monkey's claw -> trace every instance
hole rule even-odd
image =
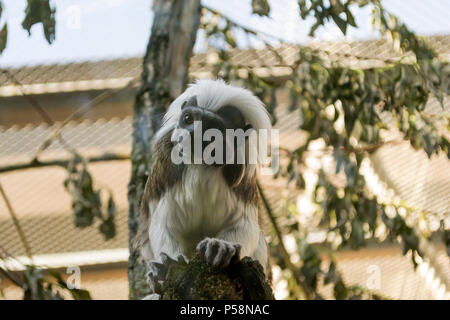
[[[187,263],[186,259],[183,255],[179,255],[176,260],[173,259],[166,254],[161,252],[160,257],[161,262],[157,261],[149,261],[148,265],[149,271],[146,276],[147,276],[147,280],[153,292],[158,293],[160,292],[162,282],[165,281],[168,271],[170,267],[178,262],[184,261],[183,262]]]
[[[200,254],[204,261],[214,266],[223,268],[227,267],[230,263],[233,257],[238,257],[239,259],[241,247],[239,244],[234,244],[224,240],[213,238],[205,238],[204,240],[200,241],[196,248],[196,249]]]
[[[146,278],[148,285],[149,283],[150,289],[151,291],[156,294],[156,293],[160,293],[161,289],[161,281],[158,280],[156,275],[151,271],[150,271],[146,274]]]

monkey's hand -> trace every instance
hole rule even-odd
[[[176,260],[173,259],[166,254],[162,252],[160,255],[160,261],[162,262],[156,261],[150,261],[148,264],[150,270],[147,274],[147,281],[149,284],[152,291],[156,294],[161,293],[161,284],[165,281],[169,268],[173,265],[180,261],[183,261],[187,263],[187,259],[183,255],[179,255]],[[152,300],[156,298],[153,297]]]
[[[220,239],[214,238],[206,238],[201,241],[197,245],[196,249],[200,254],[204,261],[214,266],[224,268],[228,266],[233,257],[239,258],[240,254],[241,246],[240,244],[234,244],[230,242]]]

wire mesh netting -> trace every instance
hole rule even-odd
[[[87,157],[108,154],[129,154],[131,150],[133,90],[125,91],[119,99],[114,97],[96,105],[88,105],[91,100],[110,90],[121,90],[140,75],[142,57],[119,59],[7,68],[8,75],[0,72],[0,168],[29,163],[48,139],[70,114],[82,109],[81,115],[64,125],[60,132],[63,142]],[[98,265],[97,269],[85,269],[82,284],[91,291],[94,298],[126,299],[127,295],[126,265],[128,242],[127,203],[127,187],[130,177],[131,168],[128,160],[113,161],[90,163],[88,167],[96,186],[105,190],[101,197],[107,197],[107,191],[111,191],[117,204],[116,226],[118,234],[112,239],[106,241],[98,229],[98,224],[82,229],[75,227],[70,197],[63,184],[68,172],[60,166],[0,171],[0,180],[29,243],[31,252],[47,264],[60,268],[70,264]],[[338,255],[339,266],[346,281],[363,286],[370,285],[371,275],[379,273],[379,283],[375,282],[375,289],[387,297],[410,299],[448,298],[450,272],[448,258],[443,248],[435,248],[435,264],[423,263],[415,272],[408,257],[403,257],[398,247],[376,247],[353,252],[344,252]],[[413,151],[407,143],[382,148],[372,157],[372,167],[380,178],[397,194],[420,208],[442,216],[450,214],[450,164],[443,156],[429,161],[423,152]],[[359,35],[355,32],[348,37],[334,37],[332,42],[324,31],[316,41],[308,42],[308,46],[332,53],[326,57],[338,60],[342,64],[363,67],[379,66],[389,59],[398,59],[399,55],[389,43],[381,40],[347,41],[373,37],[369,31]],[[291,42],[277,48],[277,53],[288,63],[295,61],[298,50],[295,43],[308,41],[304,34],[296,35],[292,20],[299,18],[288,0],[274,3],[274,19],[267,24],[255,23],[254,26]],[[413,1],[422,14],[420,19],[433,22],[428,31],[446,33],[428,38],[428,42],[443,60],[450,60],[450,31],[442,27],[447,21],[449,8],[438,1],[428,3]],[[287,149],[292,149],[302,144],[304,136],[298,129],[300,114],[289,112],[286,92],[279,92],[278,122],[276,127],[280,130],[280,145]],[[282,76],[284,71],[276,66],[278,59],[273,51],[265,49],[236,49],[231,52],[231,60],[234,64],[256,67],[275,76]],[[288,200],[300,207],[299,192],[281,180],[264,177],[262,183],[282,223]],[[0,200],[0,245],[13,256],[24,256],[26,252],[6,204]],[[205,52],[194,55],[190,67],[191,78],[211,77],[212,66],[206,62],[214,58],[214,53]],[[54,139],[39,156],[39,161],[67,160],[71,155],[60,140]],[[243,9],[242,1],[232,1],[225,5],[212,1],[204,1],[210,5],[222,9],[238,20],[246,21],[248,8]],[[45,124],[25,97],[24,93],[35,98],[45,110],[48,106],[55,124]],[[430,113],[449,112],[450,100],[446,97],[443,108],[433,100],[427,107]],[[20,291],[9,286],[3,291],[7,299],[20,298]],[[275,285],[279,298],[283,298],[286,283],[280,282]],[[325,286],[322,291],[327,298],[333,295]],[[399,10],[399,1],[392,1],[393,10]],[[94,252],[95,258],[84,256],[85,252]],[[198,48],[204,41],[200,33]],[[275,279],[280,271],[275,268]]]

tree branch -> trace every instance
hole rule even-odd
[[[57,127],[47,138],[41,145],[35,153],[33,161],[37,161],[39,156],[51,143],[54,139],[58,139],[65,149],[72,153],[76,153],[76,151],[68,145],[60,135],[63,128],[71,121],[78,118],[88,110],[104,101],[108,98],[121,91],[131,87],[136,84],[137,78],[132,78],[124,87],[111,89],[101,93],[91,100],[81,106],[71,114],[60,124]],[[43,118],[45,122],[52,126],[56,124],[45,110],[33,96],[27,94],[23,89],[23,85],[12,73],[5,69],[0,70],[3,74],[18,86],[22,95],[39,114]]]
[[[8,172],[26,169],[37,168],[52,166],[56,166],[65,167],[69,164],[70,160],[62,160],[58,159],[56,160],[43,161],[35,160],[27,163],[7,165],[7,166],[0,167],[0,173]],[[109,161],[122,160],[130,160],[130,155],[110,153],[106,153],[98,156],[84,158],[88,163],[97,162]]]
[[[35,160],[37,160],[38,156],[48,147],[55,138],[61,139],[60,136],[63,128],[70,122],[80,117],[84,113],[88,110],[97,105],[101,103],[115,94],[121,91],[131,87],[135,84],[137,79],[136,78],[129,81],[127,85],[121,88],[115,89],[110,89],[98,95],[94,98],[81,106],[71,114],[60,124],[54,130],[41,145],[38,149],[34,157]],[[63,145],[69,152],[74,153],[75,151],[68,146],[63,144]]]
[[[12,73],[5,69],[1,70],[1,72],[18,86],[22,95],[31,105],[39,114],[44,120],[44,121],[50,125],[54,125],[54,122],[49,115],[42,107],[39,103],[34,97],[29,95],[24,91],[22,83],[15,77]],[[61,136],[57,135],[58,139],[63,146],[69,149],[71,149],[70,148]]]

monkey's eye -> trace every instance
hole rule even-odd
[[[185,114],[184,114],[183,118],[183,122],[188,125],[192,124],[194,121],[193,116],[191,114],[187,113]]]

